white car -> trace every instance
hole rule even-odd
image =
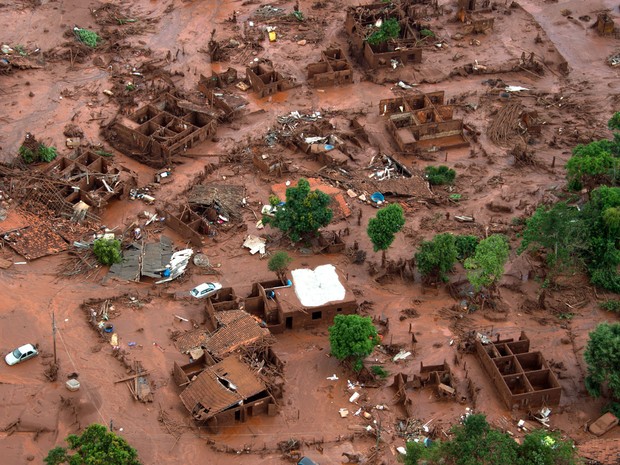
[[[31,358],[35,356],[39,353],[37,349],[34,345],[30,344],[25,344],[6,355],[5,358],[6,363],[10,366],[20,363]]]
[[[208,283],[203,283],[197,286],[189,292],[194,298],[203,298],[208,297],[213,295],[223,288],[220,283],[212,282],[206,282]]]

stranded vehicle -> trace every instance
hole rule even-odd
[[[209,283],[203,283],[197,286],[189,292],[194,298],[204,298],[213,295],[223,287],[220,283],[207,282]]]
[[[33,357],[38,355],[38,350],[34,345],[30,344],[26,344],[14,350],[5,356],[5,360],[7,364],[11,366],[20,363]]]

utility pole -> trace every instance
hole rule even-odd
[[[52,323],[53,343],[54,361],[54,365],[57,365],[57,359],[56,340],[56,330],[57,330],[55,322],[55,311],[52,311]]]

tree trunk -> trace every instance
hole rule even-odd
[[[382,250],[382,265],[381,263],[382,268],[385,268],[386,262],[386,250]]]

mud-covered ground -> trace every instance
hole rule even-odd
[[[252,16],[263,1],[116,1],[107,6],[93,1],[0,1],[0,42],[24,53],[24,60],[0,76],[0,161],[12,162],[27,131],[68,157],[63,130],[70,122],[83,129],[82,145],[103,143],[117,163],[137,172],[139,185],[150,183],[156,171],[111,149],[100,132],[118,113],[127,114],[159,93],[133,72],[150,62],[154,85],[161,84],[153,70],[159,71],[182,92],[195,93],[199,77],[234,66],[243,77],[246,65],[257,56],[272,59],[278,71],[295,79],[301,86],[260,100],[251,91],[242,94],[250,102],[237,119],[220,125],[216,137],[189,150],[173,168],[173,181],[155,190],[156,206],[182,204],[184,193],[208,162],[216,165],[208,180],[245,186],[248,209],[243,209],[244,228],[205,238],[204,252],[220,274],[218,280],[245,296],[255,280],[272,279],[265,261],[241,247],[246,234],[271,234],[268,251],[287,246],[296,267],[332,263],[346,275],[366,314],[390,322],[382,342],[413,350],[414,355],[397,363],[378,349],[367,362],[381,365],[390,373],[418,373],[420,364],[450,364],[464,401],[440,401],[429,388],[416,393],[413,418],[446,432],[469,408],[486,414],[491,423],[520,437],[516,424],[526,413],[507,410],[474,355],[457,353],[458,343],[468,330],[491,330],[513,338],[526,331],[534,350],[541,351],[554,368],[563,388],[561,405],[552,411],[549,424],[581,444],[593,438],[583,427],[598,416],[603,402],[591,399],[585,391],[583,350],[590,330],[599,322],[616,318],[598,308],[597,302],[607,298],[579,275],[562,278],[557,289],[546,289],[546,310],[537,306],[544,278],[536,258],[517,255],[519,224],[542,202],[556,201],[565,183],[565,164],[574,145],[609,135],[605,123],[617,108],[620,91],[617,70],[605,62],[620,46],[617,38],[600,36],[590,27],[599,11],[608,7],[617,18],[618,5],[610,0],[568,1],[520,0],[517,8],[500,7],[495,14],[495,28],[490,34],[459,37],[452,2],[444,2],[446,13],[429,21],[443,46],[426,45],[422,63],[373,73],[354,63],[353,85],[315,90],[306,83],[306,65],[319,60],[321,50],[333,44],[349,50],[344,29],[345,8],[357,1],[298,2],[306,21],[285,24]],[[285,464],[277,444],[292,438],[307,442],[302,451],[322,464],[346,463],[343,453],[368,455],[376,437],[357,433],[356,426],[378,421],[382,427],[380,459],[389,464],[397,461],[396,447],[405,444],[396,427],[407,417],[388,381],[362,389],[362,404],[372,409],[372,420],[338,414],[340,408],[358,409],[348,402],[347,380],[353,377],[330,355],[326,326],[278,335],[275,351],[285,363],[286,386],[278,415],[252,417],[245,423],[226,425],[217,436],[195,426],[178,398],[179,390],[170,375],[173,362],[188,361],[172,344],[171,333],[191,328],[173,315],[203,322],[203,307],[182,296],[195,285],[212,278],[191,267],[185,277],[166,286],[106,280],[104,268],[86,275],[62,276],[66,252],[0,270],[0,348],[3,353],[25,342],[38,342],[43,356],[18,366],[0,366],[0,448],[3,464],[40,463],[49,449],[92,421],[110,425],[136,448],[144,464],[209,463]],[[378,100],[404,94],[395,83],[401,80],[422,92],[442,90],[455,102],[455,116],[465,121],[472,146],[419,158],[399,156],[413,170],[440,163],[457,169],[455,190],[435,189],[437,204],[401,199],[408,221],[387,254],[390,260],[410,259],[421,241],[441,232],[487,234],[499,231],[511,237],[512,253],[500,286],[501,312],[483,309],[467,315],[452,309],[456,303],[445,288],[424,289],[417,274],[414,282],[369,274],[369,262],[379,264],[382,256],[374,253],[364,229],[375,208],[345,195],[353,215],[334,221],[327,229],[348,231],[347,246],[357,242],[368,254],[365,264],[353,264],[346,255],[309,255],[283,241],[275,231],[256,229],[255,214],[268,199],[271,184],[317,175],[321,166],[298,151],[280,148],[294,171],[280,176],[260,172],[246,155],[227,162],[226,155],[257,145],[276,124],[276,117],[294,111],[320,111],[344,128],[350,115],[359,116],[370,141],[347,168],[368,175],[367,166],[377,151],[397,152],[378,110]],[[81,303],[90,298],[111,298],[132,295],[141,305],[122,305],[114,326],[131,358],[141,361],[155,387],[154,403],[136,403],[119,379],[127,374],[85,319]],[[516,135],[501,146],[494,143],[486,131],[508,98],[537,113],[543,123],[540,135],[528,137],[534,163],[518,167],[509,152],[519,139]],[[114,201],[100,218],[103,225],[123,231],[143,211],[155,208],[138,201]],[[533,52],[545,69],[542,77],[527,71],[475,74],[457,72],[464,65],[475,61],[491,70],[506,70],[525,53]],[[76,47],[71,31],[74,25],[99,31],[105,40],[96,51]],[[251,20],[257,29],[274,24],[279,37],[276,42],[242,40]],[[57,323],[58,381],[49,383],[44,375],[52,355],[52,312]],[[212,30],[225,51],[224,60],[212,65],[207,49]],[[488,83],[497,80],[529,90],[503,95]],[[82,390],[71,394],[63,385],[69,374],[78,372]],[[18,226],[15,204],[6,205],[11,214],[0,225],[2,232]],[[5,246],[0,255],[14,263],[25,261]],[[475,217],[475,225],[453,221],[454,214]],[[272,5],[292,12],[294,2],[282,1]],[[490,211],[490,203],[510,206],[507,211]],[[165,230],[181,249],[185,239]],[[466,389],[465,372],[474,384],[473,396]],[[450,193],[462,194],[459,203],[445,200]],[[452,281],[465,279],[463,269],[455,270]],[[130,81],[136,86],[135,93],[123,92]],[[605,438],[620,438],[617,428]],[[418,342],[412,347],[410,327]]]

